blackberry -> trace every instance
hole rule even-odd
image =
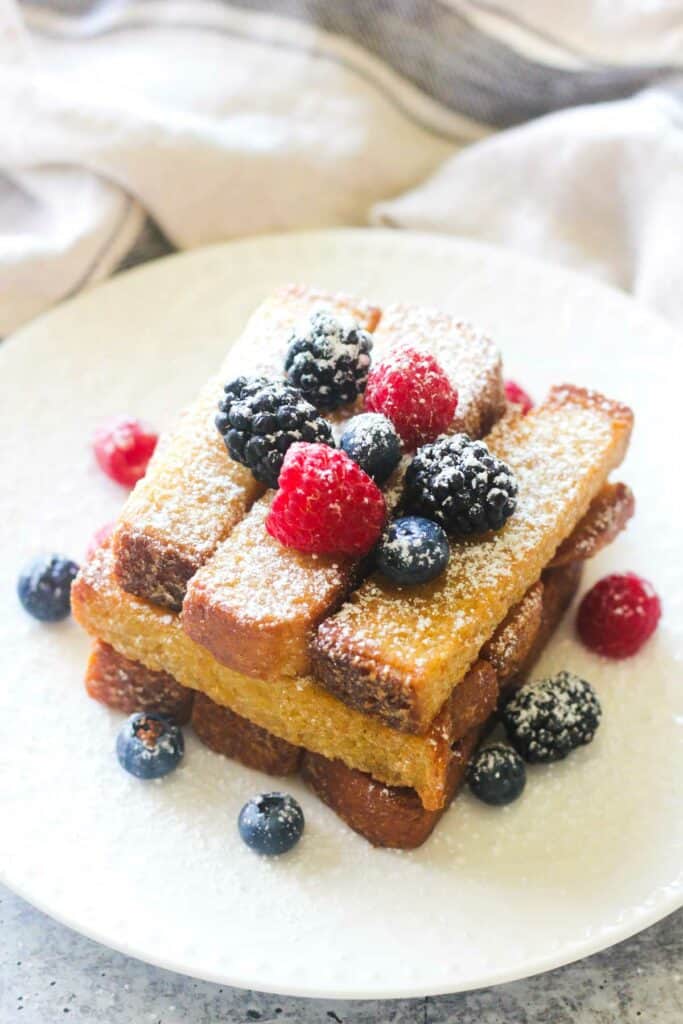
[[[334,447],[331,425],[320,416],[298,389],[282,381],[273,381],[260,377],[239,377],[225,385],[215,422],[231,457],[249,467],[256,480],[276,489],[285,452],[296,441],[324,443]]]
[[[509,739],[517,751],[529,763],[561,760],[577,747],[591,742],[601,719],[601,707],[595,692],[589,683],[566,671],[561,671],[554,677],[535,685],[523,687],[503,709],[502,718]]]
[[[477,798],[490,805],[500,806],[508,804],[520,796],[526,784],[526,770],[524,762],[517,752],[510,747],[501,743],[497,743],[481,749],[469,764],[467,777],[471,791]]]
[[[448,437],[443,437],[418,449],[406,473],[405,490],[405,507],[407,512],[431,519],[440,524],[447,532],[458,535],[480,534],[490,530],[499,530],[516,509],[517,484],[513,473],[507,464],[492,454],[482,441],[472,441],[466,434],[458,434]]]
[[[331,410],[352,402],[365,391],[371,359],[372,340],[370,335],[349,318],[337,318],[325,311],[314,313],[305,327],[294,332],[289,344],[285,359],[285,371],[289,382],[299,388],[305,397],[318,409]]]

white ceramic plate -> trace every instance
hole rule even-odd
[[[680,426],[681,348],[674,332],[634,303],[583,278],[470,244],[435,237],[385,232],[340,231],[245,241],[167,259],[129,273],[44,316],[0,348],[2,478],[0,505],[0,782],[2,880],[48,913],[103,943],[165,967],[229,984],[286,994],[334,997],[417,996],[483,986],[539,972],[599,950],[657,920],[683,903],[683,613],[680,457],[672,451]],[[359,292],[381,303],[398,300],[438,304],[478,323],[498,340],[510,373],[539,396],[549,384],[567,379],[597,387],[635,406],[636,438],[620,477],[632,483],[638,497],[638,516],[623,538],[590,566],[587,583],[611,569],[635,569],[655,581],[666,610],[658,633],[641,655],[623,664],[603,664],[572,640],[571,615],[543,660],[545,670],[567,666],[593,681],[604,705],[604,722],[594,743],[556,766],[531,769],[524,799],[504,810],[488,809],[463,793],[425,847],[411,854],[372,850],[295,780],[283,784],[304,804],[306,835],[293,854],[279,861],[261,861],[240,843],[234,822],[242,802],[274,781],[213,754],[190,737],[183,769],[160,783],[141,784],[119,770],[112,749],[121,718],[86,698],[81,684],[88,643],[72,621],[46,628],[24,615],[14,594],[15,578],[22,564],[38,550],[60,550],[80,559],[92,530],[115,515],[125,495],[95,467],[88,440],[103,417],[125,410],[164,427],[212,371],[252,308],[275,286],[292,279]]]

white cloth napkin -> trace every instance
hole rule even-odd
[[[596,0],[500,0],[496,3],[470,0],[234,0],[38,0],[17,6],[14,0],[0,0],[0,336],[58,301],[111,273],[131,251],[150,217],[174,247],[183,248],[260,232],[367,223],[434,230],[487,240],[587,271],[636,294],[674,320],[683,324],[683,0],[605,5]]]

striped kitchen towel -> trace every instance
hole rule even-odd
[[[587,271],[634,293],[683,324],[683,0],[606,4],[596,0],[263,0],[0,0],[0,335],[9,331],[56,302],[140,256],[268,231],[365,223],[441,231],[493,242]]]

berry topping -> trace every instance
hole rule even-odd
[[[368,378],[365,400],[365,406],[367,410],[384,414],[393,422],[407,449],[412,450],[434,439],[449,428],[454,416],[459,396],[434,356],[407,346],[401,346],[394,350],[386,360],[373,369]]]
[[[591,741],[601,719],[601,708],[595,692],[589,683],[566,671],[561,671],[554,677],[533,685],[524,686],[502,710],[502,719],[509,739],[517,751],[530,763],[556,761],[564,758],[574,749]]]
[[[141,779],[155,779],[167,775],[177,767],[184,755],[184,741],[182,731],[175,725],[155,712],[137,712],[128,718],[119,732],[116,744],[116,754],[121,767],[131,774]]]
[[[577,627],[580,638],[589,649],[601,655],[615,659],[622,659],[635,655],[656,630],[661,614],[661,603],[651,584],[633,573],[608,575],[600,581],[584,596],[578,611]]]
[[[308,324],[293,333],[285,358],[285,371],[289,382],[300,389],[308,401],[320,410],[332,410],[342,405],[353,402],[365,390],[371,359],[372,339],[369,333],[362,329],[351,318],[338,318],[324,311],[320,311],[312,315]]]
[[[286,454],[279,479],[279,489],[271,506],[266,522],[267,531],[284,545],[309,553],[336,553],[360,556],[366,553],[378,539],[385,520],[385,502],[381,491],[365,472],[343,452],[320,444],[297,443]]]
[[[91,558],[99,548],[105,544],[111,536],[116,524],[112,521],[102,525],[92,536],[88,544],[86,551],[86,559]]]
[[[401,441],[392,423],[386,416],[375,413],[363,413],[350,420],[341,437],[340,446],[362,469],[378,483],[384,483],[396,467],[401,457]]]
[[[411,516],[398,519],[389,524],[377,548],[377,568],[388,578],[399,585],[410,585],[427,582],[439,576],[445,570],[449,556],[449,543],[444,530],[434,522],[420,517]]]
[[[238,827],[241,838],[256,853],[267,856],[279,855],[288,852],[298,843],[304,831],[305,819],[299,803],[290,795],[277,792],[272,792],[255,796],[242,807],[238,819]]]
[[[148,465],[157,445],[158,436],[151,428],[137,420],[124,417],[106,424],[96,432],[93,442],[94,451],[99,466],[113,480],[125,486],[132,487],[145,475]]]
[[[519,384],[511,380],[507,380],[504,385],[505,394],[508,401],[520,407],[523,414],[525,415],[533,408],[534,404],[533,400],[528,393]]]
[[[261,377],[249,378],[239,377],[225,385],[215,422],[231,457],[249,468],[257,480],[273,488],[278,487],[278,478],[285,454],[291,445],[298,441],[334,444],[330,425],[303,396],[300,390],[280,381],[270,381]]]
[[[448,532],[458,535],[477,534],[500,529],[516,508],[517,484],[513,473],[507,464],[492,454],[482,441],[471,441],[466,434],[458,434],[438,440],[419,449],[407,470],[405,486],[405,505],[408,511],[436,521]]]
[[[468,767],[468,783],[473,794],[479,799],[488,804],[498,806],[509,804],[520,796],[526,784],[526,770],[524,762],[516,751],[502,742],[481,749],[474,757]]]
[[[70,613],[71,608],[70,595],[71,584],[80,569],[75,562],[58,555],[50,555],[35,560],[25,568],[18,579],[17,592],[24,609],[36,619],[46,622],[54,622],[66,618]]]

